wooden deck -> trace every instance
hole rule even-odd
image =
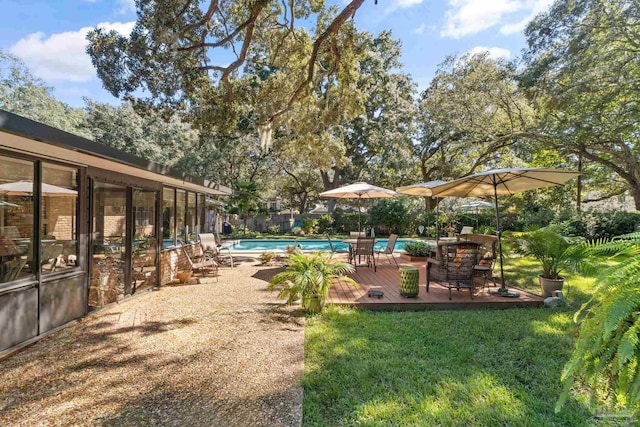
[[[518,307],[538,307],[543,305],[543,297],[509,286],[507,288],[521,293],[519,298],[510,298],[491,295],[489,291],[498,289],[494,287],[483,290],[479,281],[480,287],[476,289],[473,301],[470,297],[469,289],[452,290],[452,301],[449,300],[447,288],[432,280],[428,294],[426,290],[426,266],[424,262],[410,262],[403,258],[397,258],[400,265],[411,265],[419,268],[419,292],[417,298],[406,298],[401,296],[399,290],[399,272],[395,265],[388,264],[386,259],[381,258],[376,273],[372,268],[358,267],[357,272],[350,275],[360,286],[357,290],[348,283],[337,281],[334,286],[330,289],[327,304],[344,305],[377,310],[398,311],[484,309],[502,309]],[[383,298],[367,297],[369,289],[383,290],[384,294]]]

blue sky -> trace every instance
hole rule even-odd
[[[367,0],[355,16],[357,28],[375,33],[390,29],[394,37],[402,41],[404,70],[409,73],[422,89],[427,87],[438,65],[448,54],[462,54],[469,51],[489,50],[492,55],[510,59],[518,56],[525,44],[522,29],[536,14],[550,7],[552,0],[379,0],[376,6],[373,0]],[[74,106],[83,106],[82,97],[86,96],[97,101],[115,103],[119,102],[103,89],[85,52],[87,31],[97,26],[114,29],[126,34],[132,29],[135,18],[134,0],[0,0],[0,8],[3,12],[3,24],[0,28],[0,48],[21,58],[35,74],[55,89],[54,93],[57,98]]]

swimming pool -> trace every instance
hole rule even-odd
[[[329,244],[326,239],[245,239],[235,241],[229,247],[232,252],[257,252],[286,250],[286,246],[295,246],[299,244],[303,251],[311,251],[330,250]],[[342,242],[341,239],[332,240],[335,250],[348,250],[348,244]],[[376,239],[376,247],[386,248],[388,240],[387,238]],[[396,250],[402,250],[406,242],[411,241],[411,239],[398,239],[396,245]]]

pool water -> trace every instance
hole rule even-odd
[[[286,250],[286,246],[295,246],[299,244],[303,251],[319,251],[324,250],[329,251],[330,247],[327,239],[274,239],[270,240],[252,239],[236,240],[230,247],[231,251],[238,252],[257,252]],[[348,250],[348,244],[344,243],[339,239],[335,240],[331,239],[335,250]],[[385,248],[389,239],[383,238],[381,239],[376,239],[376,247]],[[406,242],[411,241],[411,239],[398,239],[396,245],[396,249],[401,250]]]

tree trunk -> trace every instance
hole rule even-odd
[[[640,210],[640,185],[632,185],[631,188],[631,193],[634,199],[635,208],[636,210]]]
[[[576,208],[577,212],[581,212],[582,194],[582,175],[579,175],[577,179],[576,203]],[[581,152],[578,156],[578,172],[582,172],[583,168],[583,164],[582,155]]]

